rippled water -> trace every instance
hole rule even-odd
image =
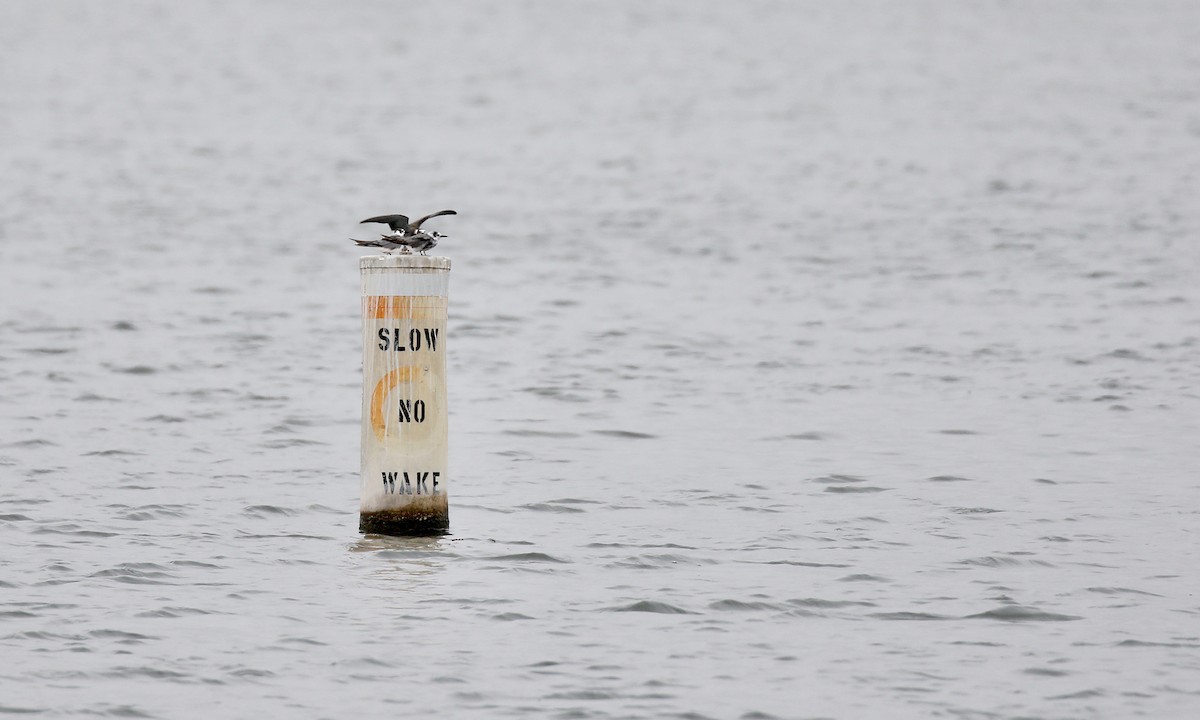
[[[827,3],[233,3],[6,3],[0,13],[0,596],[0,713],[150,717],[982,718],[1195,717],[1200,710],[1200,611],[1197,546],[1200,440],[1200,182],[1200,5],[1185,2]],[[445,208],[461,213],[439,221],[452,271],[449,334],[451,536],[426,540],[357,535],[360,360],[357,218]]]

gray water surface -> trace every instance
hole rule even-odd
[[[1200,478],[1200,4],[1185,2],[804,2],[90,3],[6,3],[0,13],[0,715],[145,717],[946,718],[1192,718],[1200,714]],[[372,236],[360,217],[449,207],[461,214],[436,220],[452,263],[449,339],[451,535],[430,540],[358,535],[360,343],[356,237]]]

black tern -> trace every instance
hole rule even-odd
[[[383,234],[378,240],[365,240],[351,239],[357,246],[378,247],[390,254],[392,250],[401,249],[401,254],[410,253],[415,250],[424,255],[430,249],[436,246],[439,238],[444,236],[436,232],[430,233],[418,232],[411,235],[405,236],[400,234],[390,235]]]
[[[432,218],[440,216],[458,214],[453,210],[442,210],[422,217],[410,224],[408,216],[398,214],[377,216],[363,220],[360,224],[373,222],[387,224],[394,234],[398,234],[406,237],[418,234],[423,223]]]

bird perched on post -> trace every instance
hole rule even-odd
[[[361,221],[361,224],[374,222],[387,224],[394,234],[409,236],[418,234],[423,223],[432,218],[440,216],[458,214],[453,210],[442,210],[422,217],[410,224],[408,216],[398,214],[377,216]]]
[[[442,210],[422,217],[410,223],[408,217],[400,214],[377,216],[363,220],[360,224],[373,222],[387,224],[392,231],[392,234],[381,234],[380,240],[364,241],[351,238],[358,246],[380,247],[387,252],[400,248],[405,252],[417,251],[423,254],[437,245],[439,239],[446,236],[436,232],[425,232],[420,229],[424,222],[434,217],[458,214],[453,210]]]
[[[414,235],[408,236],[382,234],[378,240],[366,240],[350,239],[358,246],[382,248],[385,253],[390,254],[392,250],[401,249],[401,254],[406,254],[415,249],[422,254],[437,245],[438,237],[444,237],[437,233],[427,233],[421,232]]]

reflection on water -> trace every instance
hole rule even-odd
[[[445,536],[401,537],[370,534],[347,546],[352,554],[370,554],[369,568],[372,577],[395,579],[403,581],[388,588],[397,592],[422,592],[427,589],[419,582],[430,579],[444,569],[447,563],[453,561],[456,556],[451,549],[452,539]]]
[[[358,553],[386,551],[395,552],[397,556],[415,557],[432,556],[440,555],[448,546],[453,539],[442,536],[429,536],[403,537],[373,534],[362,535],[358,541],[349,546],[350,551]]]

